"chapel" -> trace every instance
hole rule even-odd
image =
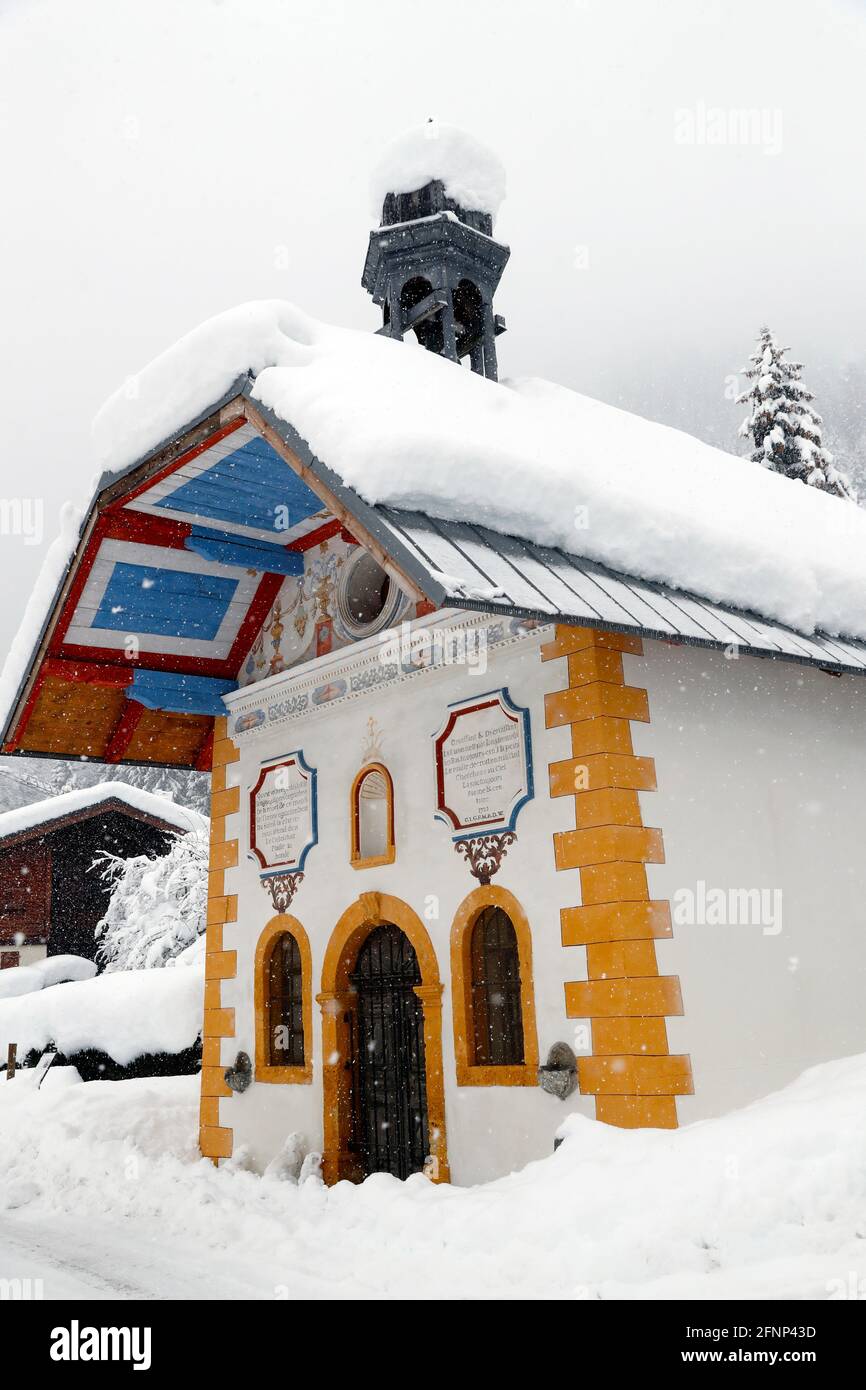
[[[509,249],[496,232],[505,179],[495,156],[460,131],[434,125],[396,141],[374,180],[376,206],[361,277],[377,316],[368,333],[331,327],[278,300],[242,305],[193,330],[105,405],[94,428],[104,470],[79,524],[58,540],[25,618],[1,751],[210,771],[212,812],[201,1084],[201,1152],[218,1163],[244,1149],[259,1172],[288,1147],[321,1154],[327,1182],[384,1173],[474,1184],[552,1152],[561,1123],[574,1112],[623,1128],[667,1128],[732,1108],[783,1085],[809,1064],[866,1048],[866,940],[861,872],[866,794],[866,516],[852,505],[549,382],[500,380]]]

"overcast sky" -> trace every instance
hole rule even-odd
[[[726,376],[743,365],[761,321],[768,320],[809,366],[805,378],[835,401],[843,377],[861,408],[856,376],[866,389],[866,307],[864,303],[866,4],[858,0],[300,0],[0,0],[0,167],[2,171],[0,294],[3,413],[2,497],[44,500],[45,542],[0,534],[0,654],[5,648],[64,499],[81,497],[96,469],[88,429],[98,405],[124,378],[196,323],[242,300],[283,296],[325,320],[373,330],[379,319],[359,284],[370,220],[366,180],[383,146],[396,133],[431,116],[466,127],[500,153],[510,185],[495,233],[513,249],[496,305],[509,324],[499,346],[501,375],[543,375],[735,448],[739,417]]]

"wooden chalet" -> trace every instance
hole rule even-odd
[[[108,905],[108,887],[93,866],[99,853],[108,852],[124,858],[140,854],[156,857],[165,853],[175,835],[204,822],[197,815],[158,797],[120,783],[108,783],[62,795],[0,815],[0,969],[28,964],[47,955],[72,954],[96,961],[98,942],[94,932]]]

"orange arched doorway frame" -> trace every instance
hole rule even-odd
[[[422,921],[404,901],[390,895],[370,892],[363,894],[340,916],[328,944],[322,970],[322,990],[317,999],[322,1009],[324,1141],[323,1164],[325,1180],[330,1184],[344,1178],[358,1180],[361,1175],[357,1156],[349,1151],[352,1118],[351,1071],[346,1065],[351,1046],[350,1023],[356,999],[349,977],[362,944],[373,928],[390,923],[402,930],[416,951],[422,983],[414,988],[423,1008],[428,1120],[432,1165],[428,1175],[437,1182],[449,1181],[446,1138],[442,1044],[442,985],[435,950]]]

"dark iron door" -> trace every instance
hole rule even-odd
[[[375,927],[362,946],[351,979],[357,991],[356,1082],[353,1088],[355,1141],[365,1175],[384,1171],[402,1179],[422,1169],[429,1150],[422,1004],[412,988],[422,982],[415,951],[405,934],[392,924]]]

